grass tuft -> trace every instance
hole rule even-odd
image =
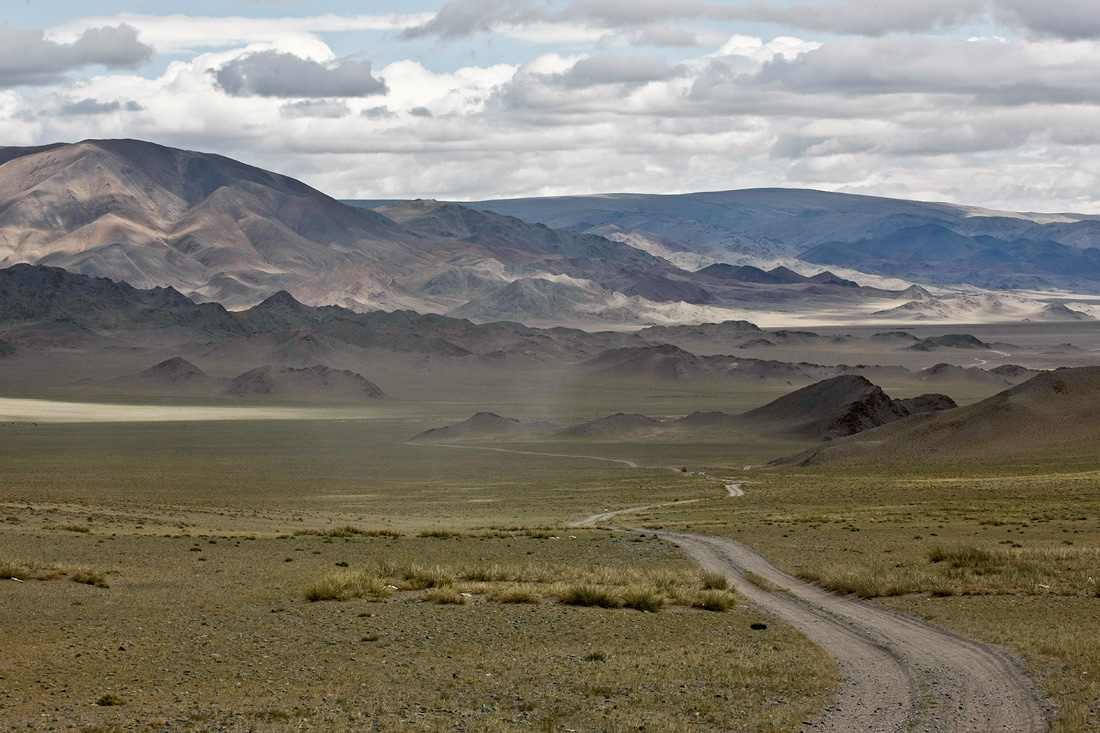
[[[693,606],[699,608],[710,611],[721,612],[727,611],[735,605],[735,597],[730,592],[722,590],[703,590],[697,594]]]
[[[560,597],[561,602],[570,605],[607,608],[619,608],[623,606],[623,598],[611,588],[587,584],[569,586]]]

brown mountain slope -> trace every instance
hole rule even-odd
[[[955,402],[942,395],[926,395],[907,401],[892,400],[882,389],[860,375],[842,375],[819,382],[786,395],[766,405],[747,412],[743,415],[761,428],[770,432],[802,437],[831,439],[851,435],[907,417],[914,413],[955,408]]]
[[[1100,366],[1057,369],[1039,374],[1027,381],[973,405],[880,428],[817,448],[787,460],[801,464],[836,463],[942,463],[975,462],[1095,459],[1100,441]]]
[[[219,156],[175,149],[135,140],[91,140],[69,145],[0,149],[0,267],[20,262],[49,264],[77,272],[125,281],[139,288],[165,284],[203,299],[216,299],[233,308],[253,304],[276,290],[299,283],[343,262],[386,271],[388,289],[404,294],[402,280],[460,251],[476,250],[476,245],[449,246],[448,240],[430,240],[373,212],[344,205],[300,182]],[[316,302],[332,302],[324,292]]]

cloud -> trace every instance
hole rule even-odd
[[[780,24],[790,28],[850,35],[881,36],[896,32],[915,33],[946,29],[982,16],[987,10],[987,0],[879,0],[835,0],[822,3],[798,3],[780,6],[773,3],[756,2],[736,8],[732,13],[742,19]],[[1034,0],[1018,0],[1023,3]]]
[[[422,106],[418,106],[410,109],[409,114],[414,117],[429,118],[433,117],[433,113],[427,108]]]
[[[280,108],[280,115],[289,118],[305,118],[338,119],[348,115],[352,112],[344,100],[323,100],[304,100],[283,104]]]
[[[455,0],[444,5],[433,18],[423,23],[405,29],[399,36],[407,40],[425,37],[436,37],[444,41],[450,41],[492,31],[501,26],[527,25],[547,20],[549,10],[545,4],[536,4],[526,0]]]
[[[387,93],[385,81],[372,76],[371,62],[345,59],[327,65],[289,53],[269,50],[250,53],[227,62],[213,72],[218,86],[230,96],[254,96],[283,98],[298,97],[361,97]]]
[[[953,28],[963,23],[985,17],[990,0],[830,0],[826,2],[783,4],[760,2],[737,4],[691,0],[575,0],[565,5],[529,0],[455,0],[444,6],[432,19],[402,31],[401,38],[413,39],[429,36],[445,41],[452,41],[480,34],[508,31],[537,24],[572,24],[580,22],[622,35],[633,45],[694,46],[694,32],[669,25],[673,21],[698,20],[725,22],[747,21],[777,24],[791,28],[847,35],[880,36],[898,32],[916,33]],[[1082,15],[1089,0],[1056,0],[1064,4],[1080,3]],[[1027,5],[1032,0],[1008,0],[1010,4]]]
[[[64,116],[98,115],[122,111],[132,112],[141,111],[145,109],[142,105],[132,100],[123,103],[117,100],[102,103],[90,98],[86,98],[81,100],[64,104],[55,113],[59,115]]]
[[[6,24],[0,24],[0,88],[28,85],[47,85],[63,80],[65,74],[92,65],[101,65],[111,69],[133,69],[139,67],[153,56],[154,49],[138,41],[138,33],[133,27],[123,24],[118,26],[85,29],[72,43],[60,43],[47,39],[43,30],[24,30],[12,28]]]
[[[655,81],[664,81],[682,74],[684,70],[671,67],[661,59],[642,57],[626,57],[615,54],[599,56],[581,59],[567,72],[557,77],[566,88],[573,89],[606,84],[643,84]]]
[[[385,106],[374,106],[376,107],[367,108],[360,111],[360,116],[369,119],[384,119],[397,117],[397,115]]]
[[[1040,36],[1055,37],[1071,40],[1100,39],[1100,14],[1095,0],[1044,0],[1040,3],[1033,0],[997,0],[995,7],[996,18],[999,23],[1012,27],[1024,28]]]
[[[50,29],[49,38],[59,42],[73,42],[89,28],[121,22],[138,29],[143,40],[157,48],[158,52],[175,54],[194,53],[202,49],[238,47],[256,43],[269,44],[275,39],[295,40],[301,43],[317,42],[320,34],[339,32],[344,33],[398,30],[430,20],[433,13],[354,15],[327,14],[303,17],[192,16],[183,14],[157,15],[123,13],[116,16],[81,18]]]

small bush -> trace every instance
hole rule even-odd
[[[437,538],[441,539],[462,538],[471,536],[465,533],[448,530],[427,530],[419,533],[418,536],[424,538]]]
[[[452,587],[436,587],[425,594],[424,599],[427,601],[442,604],[464,605],[468,599]]]
[[[437,588],[454,585],[456,578],[450,571],[438,565],[428,566],[410,565],[403,574],[403,578],[409,588],[420,590],[420,589]]]
[[[91,529],[86,526],[75,524],[69,524],[62,527],[63,530],[79,533],[89,533]]]
[[[333,600],[342,601],[366,596],[378,599],[388,598],[391,594],[391,590],[383,578],[365,571],[339,571],[323,578],[305,590],[305,600],[312,602],[327,600]]]
[[[559,599],[564,603],[571,605],[585,606],[589,607],[593,606],[605,608],[620,608],[623,604],[621,597],[612,589],[594,585],[582,584],[569,587]]]
[[[101,588],[108,588],[109,586],[106,581],[106,574],[100,571],[86,568],[82,568],[74,571],[72,575],[72,580],[78,583],[90,585]]]
[[[664,595],[655,589],[647,588],[628,588],[622,592],[622,600],[625,607],[634,609],[645,612],[655,613],[660,611],[664,604]]]
[[[701,574],[702,585],[704,589],[725,590],[729,587],[729,579],[725,574],[719,571],[706,571]]]
[[[98,706],[120,706],[125,704],[125,701],[120,697],[114,694],[105,694],[96,700],[95,704]]]
[[[587,654],[582,659],[587,662],[602,662],[607,660],[607,656],[604,652],[598,651],[594,651]]]
[[[705,590],[698,593],[693,604],[694,607],[701,608],[705,610],[719,612],[724,612],[735,606],[735,599],[733,595],[727,591],[717,590]]]
[[[508,587],[501,591],[492,595],[490,599],[501,603],[522,604],[537,604],[541,603],[541,597],[534,588],[528,585],[514,585]]]

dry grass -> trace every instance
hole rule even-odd
[[[361,571],[340,570],[327,575],[307,586],[304,596],[311,601],[334,600],[341,601],[365,597],[375,600],[387,599],[394,588],[407,592],[421,592],[418,598],[425,601],[464,603],[466,599],[475,597],[497,603],[534,604],[555,600],[568,605],[608,608],[627,608],[656,613],[667,604],[726,611],[733,603],[733,595],[723,588],[729,583],[723,575],[698,571],[686,572],[578,564],[568,566],[511,563],[463,564],[452,567],[440,564],[400,563],[393,561],[376,562]]]
[[[21,561],[5,558],[0,558],[0,578],[7,578],[25,581],[47,581],[58,580],[67,578],[74,582],[104,588],[108,588],[106,572],[85,566],[53,563],[41,563]]]

